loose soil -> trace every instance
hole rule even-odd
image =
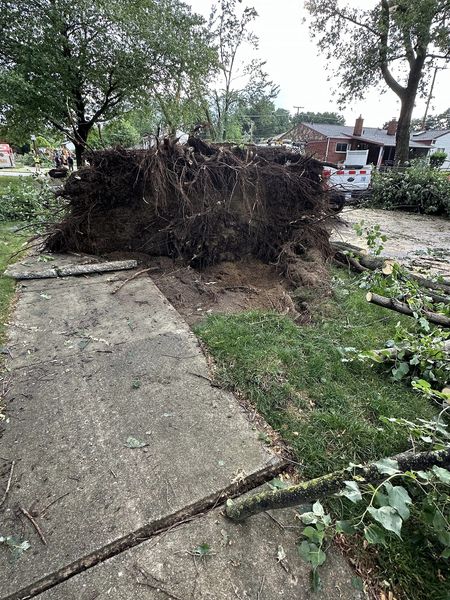
[[[310,252],[308,260],[302,261],[302,276],[305,286],[295,289],[277,270],[275,266],[250,257],[236,262],[224,262],[199,270],[165,257],[154,257],[132,253],[109,253],[107,259],[130,258],[138,258],[142,267],[155,269],[148,273],[162,292],[191,326],[203,320],[205,316],[212,314],[228,314],[257,309],[271,310],[288,315],[299,323],[309,322],[311,306],[330,294],[328,273],[322,259]]]

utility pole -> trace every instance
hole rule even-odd
[[[424,115],[422,122],[422,129],[426,129],[426,121],[428,114],[430,104],[433,97],[433,93],[437,75],[438,70],[441,69],[445,69],[445,67],[435,67],[434,74],[432,80],[430,91],[427,101],[426,107]]]
[[[296,115],[298,115],[301,108],[302,109],[305,107],[303,106],[294,106],[294,110],[295,109],[297,110]]]

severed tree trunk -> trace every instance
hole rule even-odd
[[[353,479],[352,473],[345,469],[283,489],[259,493],[240,500],[229,502],[226,508],[226,515],[236,521],[242,521],[251,516],[263,511],[286,508],[312,502],[332,495],[345,488],[345,482]],[[444,450],[418,453],[403,453],[392,458],[397,461],[399,471],[403,473],[412,470],[425,470],[435,465],[445,467],[450,464],[450,447]],[[353,480],[361,484],[361,476],[365,483],[378,483],[386,476],[382,475],[374,462],[365,466],[354,469],[354,475],[359,478]]]

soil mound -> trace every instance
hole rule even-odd
[[[117,251],[128,251],[182,259],[189,265],[202,268],[224,261],[234,261],[248,256],[276,265],[278,270],[294,283],[302,283],[303,270],[297,263],[311,248],[324,257],[330,255],[328,223],[334,214],[322,185],[322,166],[320,162],[284,149],[257,147],[246,148],[214,145],[209,145],[197,138],[191,138],[185,146],[166,139],[149,150],[127,150],[119,148],[94,152],[88,156],[90,164],[70,177],[61,193],[68,202],[67,216],[49,235],[46,245],[48,250],[57,252],[72,251],[101,254]]]

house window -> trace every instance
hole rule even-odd
[[[336,146],[336,152],[347,152],[348,143],[337,143]]]

